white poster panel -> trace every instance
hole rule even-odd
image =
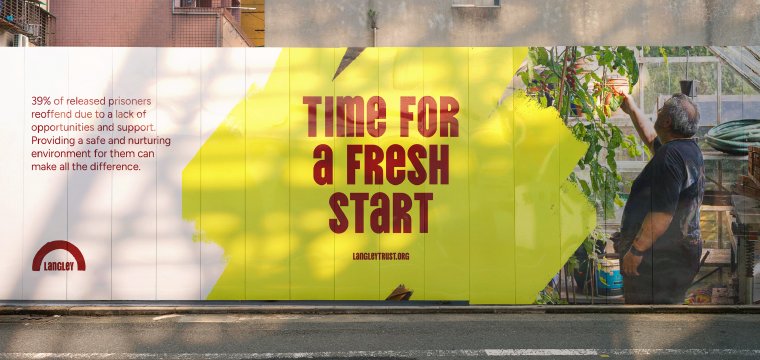
[[[97,169],[99,162],[113,163],[107,155],[114,147],[111,143],[113,119],[107,117],[109,110],[108,103],[112,98],[112,48],[85,48],[69,52],[69,100],[82,105],[77,105],[71,123],[82,130],[69,133],[77,139],[77,143],[74,147],[75,153],[64,159],[70,166],[68,189],[68,241],[79,249],[86,262],[86,270],[67,271],[67,300],[107,300],[111,298],[111,250],[112,170]]]
[[[214,299],[214,288],[235,293],[227,300],[243,300],[245,293],[244,281],[243,277],[225,276],[222,272],[241,274],[245,271],[245,219],[240,217],[245,213],[245,166],[245,150],[244,137],[245,131],[244,108],[232,109],[245,98],[247,86],[245,75],[245,48],[225,48],[223,49],[201,49],[201,123],[202,143],[217,141],[230,142],[225,153],[208,151],[199,153],[201,166],[200,222],[201,248],[201,277],[202,298]],[[221,124],[227,131],[217,131]],[[228,252],[223,252],[226,245]],[[234,255],[229,251],[234,248]]]
[[[182,220],[183,204],[183,171],[194,171],[194,176],[188,176],[184,191],[197,193],[195,202],[189,199],[183,206],[196,212],[200,211],[200,168],[184,170],[186,166],[197,152],[201,145],[200,122],[201,93],[199,84],[201,73],[200,48],[179,48],[175,49],[158,49],[156,115],[156,125],[158,138],[163,140],[162,144],[157,146],[157,224],[158,228],[157,245],[157,300],[201,300],[200,275],[200,262],[201,244],[200,239],[194,237],[196,224]]]
[[[23,298],[27,300],[66,300],[67,271],[60,271],[60,264],[69,265],[72,260],[71,253],[59,248],[60,241],[67,241],[68,193],[67,188],[69,171],[62,167],[62,161],[54,152],[74,150],[74,138],[69,128],[72,107],[67,104],[69,83],[68,78],[69,50],[65,48],[40,48],[26,51],[25,61],[25,91],[24,108],[26,113],[24,126],[23,217],[23,258]]]
[[[113,134],[119,141],[114,146],[112,159],[114,167],[113,188],[113,233],[113,286],[112,299],[117,300],[156,300],[157,210],[156,169],[156,78],[157,48],[114,48],[113,65],[114,78],[113,95],[115,104],[111,108],[116,129]]]
[[[2,126],[0,133],[0,144],[3,144],[0,153],[0,166],[2,174],[0,178],[0,216],[3,223],[0,239],[0,286],[0,299],[22,299],[21,273],[23,264],[22,250],[23,214],[21,210],[23,206],[23,172],[24,114],[26,100],[24,88],[24,71],[9,71],[3,75],[4,86],[0,86],[0,122]],[[11,48],[0,48],[0,59],[11,69],[23,69],[25,53]]]

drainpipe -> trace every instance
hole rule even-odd
[[[176,8],[174,0],[173,2],[172,0],[171,5],[172,8],[171,11],[172,16],[179,15],[216,15],[215,46],[217,47],[221,47],[221,30],[222,26],[221,21],[221,14],[218,12],[209,12],[205,11],[199,12],[187,12],[177,13],[175,10]]]
[[[221,47],[221,42],[222,26],[221,15],[217,12],[216,19],[217,26],[216,31],[216,47]]]

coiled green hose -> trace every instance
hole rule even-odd
[[[742,119],[723,123],[710,129],[705,136],[705,142],[720,152],[739,155],[744,155],[748,154],[748,146],[760,146],[760,119]]]

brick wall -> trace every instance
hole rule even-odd
[[[232,6],[232,0],[209,0],[209,5],[217,8],[176,8],[173,14],[171,1],[161,0],[134,0],[129,2],[109,0],[96,1],[74,0],[56,0],[51,3],[51,11],[57,18],[56,34],[54,46],[97,46],[152,47],[212,47],[233,44],[245,47],[245,42],[224,40],[220,31],[223,27],[224,18],[220,6]],[[175,0],[178,7],[181,1]]]
[[[74,0],[58,0],[51,2],[52,13],[57,17],[55,46],[171,46],[171,3],[164,0],[142,0],[126,1],[104,0],[96,1]]]
[[[218,20],[216,15],[197,15],[184,14],[180,15],[175,15],[172,19],[172,41],[170,46],[185,47],[215,47],[221,45],[217,43]]]

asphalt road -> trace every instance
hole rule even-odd
[[[632,359],[655,358],[745,359],[760,358],[760,315],[712,314],[432,314],[398,315],[189,315],[84,317],[62,316],[0,316],[0,359],[81,359],[100,358],[123,359],[206,359],[366,358],[385,359],[442,357],[448,359],[505,358],[556,358],[617,358]]]

